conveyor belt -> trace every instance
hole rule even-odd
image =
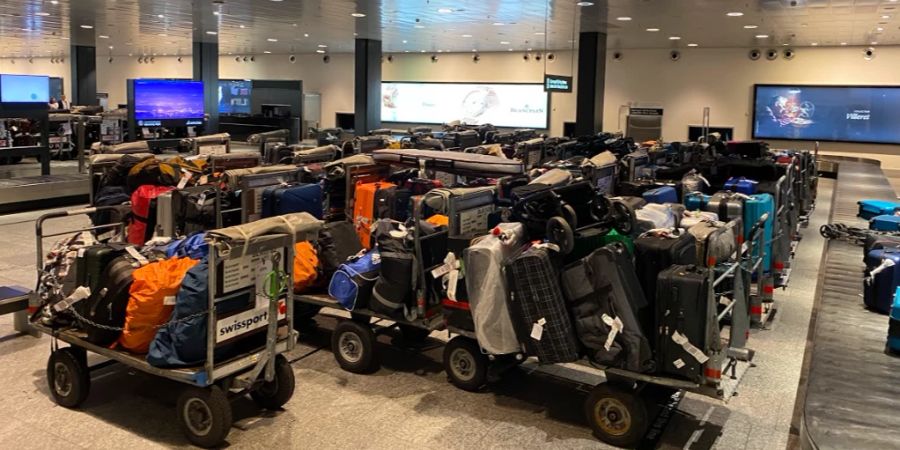
[[[0,213],[5,213],[83,203],[87,203],[90,188],[88,175],[51,175],[27,177],[22,177],[0,180]]]
[[[885,353],[888,317],[865,309],[862,302],[863,264],[861,247],[834,240],[828,244],[823,272],[820,278],[811,344],[807,351],[811,352],[803,416],[801,437],[805,448],[873,449],[897,448],[900,444],[900,359]],[[865,198],[896,200],[896,195],[878,166],[864,163],[841,161],[834,198],[832,221],[865,227],[866,223],[856,217],[858,200]]]

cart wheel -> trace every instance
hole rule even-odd
[[[560,252],[563,254],[569,254],[574,248],[574,235],[572,228],[566,220],[558,216],[554,216],[548,221],[546,233],[549,240],[560,247]]]
[[[293,395],[295,388],[295,375],[290,364],[284,356],[280,354],[275,357],[275,368],[273,381],[269,382],[263,381],[258,387],[250,392],[251,397],[260,407],[271,410],[276,410],[280,408],[290,400]]]
[[[355,373],[368,373],[374,371],[377,367],[374,352],[375,336],[370,326],[361,324],[353,320],[342,320],[336,327],[332,336],[332,350],[337,361],[344,370]]]
[[[595,436],[602,441],[620,447],[632,448],[642,440],[649,425],[647,411],[645,402],[634,393],[604,383],[595,387],[586,400],[584,407],[587,421]]]
[[[64,407],[71,408],[78,407],[86,399],[90,389],[90,376],[83,350],[79,353],[78,349],[68,347],[54,351],[48,360],[47,371],[47,378],[50,390],[57,404]]]
[[[577,213],[571,205],[565,204],[561,207],[562,216],[573,229],[578,229],[578,218]]]
[[[636,219],[634,211],[626,204],[615,200],[612,204],[613,213],[616,220],[615,228],[624,235],[630,235],[634,230]]]
[[[444,349],[443,360],[445,370],[452,384],[461,389],[473,392],[477,391],[487,383],[489,360],[481,351],[475,340],[462,336],[456,336],[448,342]]]
[[[402,334],[404,340],[410,343],[421,343],[425,341],[429,336],[431,332],[430,330],[404,324],[399,324],[398,327]]]
[[[195,445],[205,448],[215,447],[221,445],[229,434],[232,423],[232,409],[225,392],[217,386],[202,388],[192,386],[185,389],[179,397],[177,404],[177,411],[181,428],[188,440]]]

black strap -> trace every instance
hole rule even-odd
[[[729,197],[725,197],[719,200],[718,208],[719,220],[723,221],[727,221],[729,216],[728,211],[728,207]]]

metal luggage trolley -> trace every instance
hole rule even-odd
[[[705,345],[700,349],[709,359],[703,364],[700,379],[693,381],[648,373],[640,373],[618,368],[596,365],[584,360],[559,365],[580,372],[579,380],[586,375],[599,381],[589,388],[589,394],[584,404],[585,417],[595,436],[606,443],[629,448],[639,443],[651,426],[654,418],[649,411],[659,401],[668,399],[678,391],[691,392],[727,402],[735,393],[754,356],[754,351],[746,347],[750,323],[749,307],[750,297],[749,286],[745,285],[751,271],[760,270],[762,257],[753,257],[753,249],[763,237],[762,228],[769,216],[765,215],[752,227],[750,240],[744,243],[736,233],[738,249],[730,261],[720,262],[708,259],[709,287],[706,316]],[[462,389],[471,390],[473,386],[483,386],[489,379],[498,377],[503,371],[527,361],[524,354],[502,355],[487,355],[483,353],[473,330],[450,325],[446,329],[454,335],[445,347],[444,362],[450,381]],[[723,296],[729,300],[723,308],[718,307]],[[722,337],[727,326],[728,338]],[[741,228],[739,220],[736,227]]]
[[[179,368],[161,368],[150,365],[143,356],[94,344],[86,340],[86,331],[73,327],[54,327],[37,321],[32,326],[51,337],[51,355],[48,362],[47,375],[50,390],[56,402],[64,407],[77,408],[86,398],[90,388],[90,372],[115,363],[188,385],[177,399],[177,419],[185,435],[193,444],[203,447],[214,447],[222,444],[229,433],[232,423],[231,399],[248,393],[260,407],[276,410],[289,401],[294,391],[294,374],[287,360],[282,354],[294,348],[296,337],[290,326],[294,314],[290,279],[293,266],[293,243],[298,239],[316,239],[313,234],[301,237],[284,234],[265,235],[252,239],[245,245],[230,246],[221,241],[210,241],[208,285],[210,285],[207,310],[201,313],[207,315],[207,336],[206,362],[198,366]],[[121,228],[123,224],[101,225],[63,233],[43,234],[43,225],[48,220],[95,212],[105,208],[87,208],[72,211],[51,213],[40,217],[36,223],[38,267],[41,267],[42,239],[82,231],[95,231],[106,228]],[[222,360],[216,358],[216,348],[264,333],[265,344],[251,351]],[[247,295],[251,300],[246,308],[227,314],[217,314],[216,303]],[[91,366],[87,357],[88,351],[104,357],[107,361]],[[262,295],[257,289],[257,277],[265,277]],[[263,273],[257,268],[270,261],[269,272]],[[59,341],[69,343],[68,347],[60,348]]]

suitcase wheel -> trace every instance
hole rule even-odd
[[[613,214],[616,223],[615,228],[621,233],[625,235],[629,235],[634,231],[636,220],[635,212],[626,204],[615,200],[612,204]]]
[[[563,217],[555,216],[548,221],[546,232],[549,241],[559,246],[561,254],[569,254],[574,248],[574,234],[571,226]]]
[[[585,401],[584,408],[586,419],[594,434],[599,440],[618,447],[633,448],[641,442],[649,426],[647,407],[645,402],[638,395],[635,391],[613,386],[605,383],[595,387]]]
[[[474,392],[480,390],[487,382],[489,362],[487,356],[483,353],[475,340],[462,336],[456,336],[450,340],[444,348],[443,359],[444,367],[450,382],[460,389]]]

